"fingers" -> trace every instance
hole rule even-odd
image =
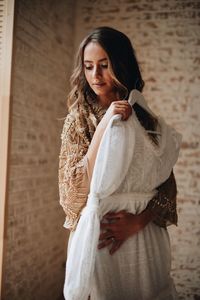
[[[120,210],[122,211],[114,212],[110,212],[104,215],[102,221],[100,225],[101,230],[106,230],[110,232],[111,233],[115,232],[117,228],[117,221],[123,218],[127,215],[127,211],[125,210]],[[108,222],[103,222],[106,221]]]
[[[103,241],[98,244],[98,249],[101,249],[106,247],[113,243],[112,239],[110,238],[108,239],[107,239]]]
[[[98,248],[99,250],[109,246],[110,245],[112,245],[109,251],[110,255],[112,255],[120,248],[124,241],[120,240],[114,240],[114,242],[112,238],[107,238],[109,239],[106,239],[98,244]]]
[[[114,219],[118,219],[123,217],[127,212],[126,210],[120,210],[122,211],[114,212],[110,212],[106,213],[103,217],[103,221],[105,219],[110,221]]]
[[[122,116],[122,120],[126,121],[132,113],[132,109],[131,108],[131,112],[127,106],[127,108],[125,107],[126,108],[123,107],[121,108],[120,109],[120,113]]]
[[[114,223],[101,223],[100,225],[100,229],[104,231],[105,232],[101,234],[104,235],[104,234],[106,235],[102,237],[104,238],[107,238],[113,236],[113,233],[117,234],[115,233],[117,233],[117,229],[116,222],[112,222]],[[117,218],[116,220],[118,220]]]
[[[109,252],[110,254],[111,255],[112,255],[120,248],[123,243],[123,241],[117,240],[114,242],[113,242],[112,246]]]
[[[125,105],[130,106],[129,102],[126,100],[120,100],[116,101],[111,102],[115,105]]]
[[[115,101],[110,104],[112,105],[114,114],[121,114],[122,116],[122,120],[127,120],[132,113],[132,108],[130,104],[126,101],[122,100],[118,101]]]
[[[113,237],[113,233],[111,231],[107,231],[102,233],[101,233],[99,237],[100,240],[109,239],[111,239]]]

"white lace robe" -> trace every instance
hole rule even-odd
[[[155,189],[168,178],[177,159],[181,140],[181,136],[172,128],[166,124],[162,118],[158,118],[161,133],[158,146],[153,143],[139,122],[134,112],[127,122],[123,122],[115,115],[111,120],[102,139],[96,160],[91,185],[90,193],[87,204],[83,211],[76,230],[70,237],[68,259],[66,269],[66,276],[64,290],[65,300],[87,300],[90,293],[92,300],[172,300],[177,299],[173,282],[170,276],[171,259],[169,238],[167,230],[157,226],[152,221],[142,230],[128,239],[112,257],[107,248],[96,250],[99,236],[99,222],[104,214],[110,211],[126,210],[134,214],[142,212],[155,193]]]

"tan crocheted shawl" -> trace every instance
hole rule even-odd
[[[65,225],[67,228],[74,229],[79,218],[80,212],[85,205],[89,188],[90,179],[87,170],[87,162],[85,159],[85,154],[86,154],[94,133],[98,124],[104,115],[106,110],[101,107],[96,101],[81,99],[71,110],[65,120],[61,136],[62,141],[59,159],[59,182],[60,202],[66,214],[66,218]]]

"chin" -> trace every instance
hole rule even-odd
[[[97,96],[102,97],[100,96],[105,97],[107,97],[111,94],[113,93],[113,88],[111,88],[107,86],[103,86],[98,88],[94,88],[94,86],[90,86],[93,91]]]
[[[110,91],[104,90],[98,90],[94,89],[96,90],[93,89],[94,93],[98,96],[108,96],[110,93]]]
[[[107,94],[100,91],[94,91],[97,96],[105,96]]]

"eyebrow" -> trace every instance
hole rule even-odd
[[[84,60],[85,63],[93,63],[93,61],[88,60]],[[101,61],[107,60],[107,58],[103,58],[99,60],[97,61],[99,62],[103,62]]]

